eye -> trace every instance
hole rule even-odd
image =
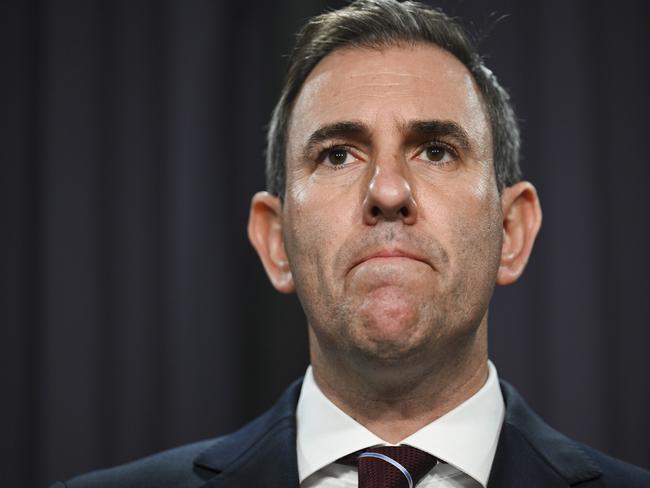
[[[335,167],[340,166],[350,163],[357,159],[344,147],[334,147],[324,151],[323,156],[323,162]]]
[[[456,152],[444,144],[435,142],[437,143],[430,143],[416,155],[418,158],[428,162],[434,163],[438,165],[442,165],[451,162],[456,159]]]

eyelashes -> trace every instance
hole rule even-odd
[[[334,169],[340,169],[360,159],[354,156],[353,152],[349,147],[340,145],[333,145],[323,150],[320,154],[317,161],[321,164],[325,164]]]
[[[425,144],[418,153],[418,156],[423,155],[425,160],[437,165],[444,165],[459,159],[458,152],[453,147],[446,143],[439,141],[432,141]]]
[[[418,146],[410,155],[409,159],[419,160],[430,164],[434,166],[445,166],[459,159],[458,151],[451,145],[445,142],[436,140],[432,140]],[[358,150],[351,146],[343,144],[331,144],[320,150],[315,160],[317,164],[324,166],[330,169],[337,170],[345,168],[358,161],[365,162],[364,158],[358,155]]]

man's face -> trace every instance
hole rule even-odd
[[[435,354],[455,342],[472,337],[485,319],[499,264],[502,238],[501,206],[494,176],[490,128],[482,103],[470,73],[454,56],[433,46],[417,45],[378,50],[357,48],[335,51],[320,62],[306,80],[294,106],[288,131],[286,196],[281,212],[284,244],[295,286],[308,318],[312,354],[327,351],[362,360],[404,360],[410,356]]]

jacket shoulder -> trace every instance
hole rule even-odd
[[[602,479],[604,486],[634,488],[650,487],[650,471],[644,469],[640,467],[609,456],[591,447],[580,444],[582,448],[597,463],[601,470],[602,474]]]
[[[534,413],[514,388],[505,381],[501,381],[501,388],[506,406],[506,414],[490,478],[491,486],[541,486],[620,487],[632,488],[650,487],[650,472],[609,456],[593,448],[569,438],[546,424],[538,415]],[[539,481],[541,477],[546,477],[544,482]]]
[[[51,488],[65,488],[122,487],[126,488],[161,487],[195,487],[203,485],[214,473],[206,472],[202,469],[193,465],[195,457],[219,440],[218,438],[198,442],[182,446],[155,454],[144,458],[111,468],[94,471],[74,478],[66,482],[55,483]]]
[[[247,472],[259,475],[272,472],[274,479],[298,479],[295,463],[295,430],[295,408],[302,380],[297,380],[287,390],[273,407],[238,430],[222,436],[182,446],[122,465],[81,475],[68,481],[54,484],[51,488],[93,488],[97,487],[152,488],[193,488],[205,485],[207,481],[226,471],[232,472],[242,465],[254,467]],[[240,483],[232,486],[256,486],[260,484]],[[238,479],[230,473],[230,479]]]

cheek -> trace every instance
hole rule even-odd
[[[495,223],[500,219],[500,198],[494,177],[492,163],[488,161],[474,161],[458,182],[461,187],[456,187],[453,193],[456,207],[461,214],[458,219],[471,227],[475,232],[492,234]]]
[[[492,271],[498,263],[500,255],[502,233],[501,229],[500,202],[499,196],[492,180],[488,178],[478,178],[470,179],[460,178],[457,185],[450,185],[436,195],[435,200],[428,203],[429,211],[425,217],[429,221],[427,225],[436,236],[443,240],[455,270],[454,274],[465,275],[465,279],[471,281]]]
[[[345,252],[347,242],[358,241],[359,236],[355,239],[355,231],[358,231],[359,205],[352,201],[355,192],[334,192],[308,178],[300,182],[295,181],[285,203],[285,244],[290,265],[299,294],[339,295],[343,286],[346,260],[341,258]]]
[[[502,237],[498,200],[487,192],[481,195],[473,194],[472,206],[468,205],[463,216],[459,217],[460,221],[465,223],[459,230],[457,237],[460,241],[458,246],[462,253],[459,258],[467,270],[466,280],[479,286],[492,287],[496,279],[496,274],[500,260],[501,243]]]
[[[294,275],[295,277],[297,271],[301,272],[304,268],[305,263],[309,263],[317,249],[316,244],[319,225],[315,225],[315,219],[311,218],[306,218],[303,211],[299,210],[289,210],[285,215],[283,227],[286,252]]]
[[[305,169],[296,169],[287,182],[289,188],[285,204],[292,232],[303,246],[308,246],[300,249],[318,249],[320,254],[336,253],[336,243],[341,241],[346,234],[346,229],[351,229],[354,222],[360,219],[359,213],[360,205],[358,201],[358,187],[353,178],[346,178],[342,171],[336,171],[337,175],[330,175],[327,179]]]
[[[333,220],[317,201],[309,198],[308,192],[302,192],[300,196],[300,201],[292,200],[286,210],[284,231],[285,245],[292,272],[298,282],[308,280],[311,287],[319,276],[328,270],[326,264],[330,259],[328,255],[331,251],[333,237],[335,233],[332,227]]]

